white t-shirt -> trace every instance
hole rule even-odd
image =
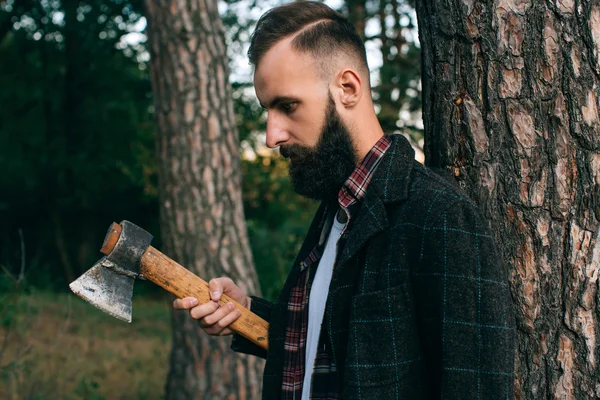
[[[325,307],[337,252],[337,243],[340,237],[345,224],[339,222],[334,218],[324,251],[318,265],[312,285],[309,297],[309,306],[307,336],[305,359],[305,374],[302,393],[302,400],[309,400],[313,368],[316,356],[322,322],[324,315]]]

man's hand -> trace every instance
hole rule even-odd
[[[178,310],[189,310],[191,317],[197,320],[200,327],[208,334],[217,336],[230,335],[234,333],[227,327],[232,323],[241,315],[241,312],[235,308],[232,302],[220,306],[218,303],[223,293],[243,306],[250,310],[250,299],[241,288],[240,288],[229,278],[223,277],[214,279],[209,282],[209,289],[212,301],[202,304],[198,304],[198,300],[192,297],[188,297],[181,299],[176,299],[173,303],[173,307]]]

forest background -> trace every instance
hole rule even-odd
[[[170,343],[169,296],[151,284],[143,282],[136,286],[133,326],[122,326],[69,293],[67,284],[93,265],[109,223],[128,219],[154,234],[153,246],[161,250],[158,172],[155,140],[156,128],[149,70],[145,11],[141,1],[113,0],[57,1],[8,0],[0,2],[0,165],[0,334],[0,398],[161,398],[164,388]],[[294,194],[287,179],[287,163],[264,145],[265,116],[253,94],[252,73],[245,56],[252,28],[263,11],[284,1],[225,0],[218,4],[224,26],[229,59],[235,116],[242,159],[242,197],[251,250],[263,296],[274,300],[297,252],[317,204]],[[348,16],[366,41],[371,66],[373,91],[380,120],[387,133],[400,132],[411,138],[422,162],[422,123],[420,119],[420,58],[414,7],[411,1],[395,0],[367,1],[337,1],[325,2]],[[115,367],[125,364],[133,384],[122,385],[123,370]]]
[[[84,271],[98,258],[98,248],[110,223],[127,219],[155,234],[154,246],[160,249],[160,231],[158,227],[158,197],[154,118],[142,5],[135,1],[82,1],[69,10],[59,1],[32,2],[15,0],[2,3],[0,43],[0,167],[5,172],[1,175],[0,214],[0,263],[13,274],[18,274],[24,255],[26,282],[34,287],[64,291],[67,284]],[[244,207],[253,254],[264,294],[270,299],[275,295],[312,217],[315,204],[294,194],[287,178],[287,164],[264,146],[264,114],[257,102],[251,83],[251,70],[245,56],[251,31],[260,13],[281,2],[254,2],[241,0],[221,2],[219,7],[226,29],[235,114],[243,165],[243,191]],[[394,8],[391,1],[367,2],[363,15],[353,22],[365,27],[379,115],[387,132],[402,132],[411,135],[416,146],[421,142],[419,52],[414,11],[409,4]],[[338,1],[330,4],[348,15],[348,4]],[[381,33],[380,22],[385,20],[386,30]]]
[[[153,245],[204,279],[227,274],[251,293],[276,298],[316,205],[295,195],[289,185],[285,163],[275,152],[264,149],[264,116],[253,95],[250,69],[245,58],[249,35],[258,16],[280,1],[154,0],[1,0],[0,5],[0,339],[0,399],[122,399],[259,398],[263,361],[231,352],[228,339],[206,336],[185,312],[170,312],[170,297],[147,282],[137,283],[131,326],[112,319],[69,293],[66,285],[93,264],[108,225],[113,221],[130,220],[156,235]],[[409,136],[422,161],[460,186],[481,210],[500,249],[498,262],[507,267],[510,288],[516,316],[515,399],[600,399],[600,160],[600,0],[339,0],[326,2],[349,17],[367,44],[376,110],[386,132]],[[481,325],[478,334],[505,327]],[[478,369],[465,371],[478,375],[497,372]]]

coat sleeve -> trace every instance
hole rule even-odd
[[[234,333],[232,338],[231,349],[237,352],[257,356],[266,359],[267,355],[267,351],[240,335]],[[270,322],[271,312],[273,305],[270,301],[254,296],[250,296],[252,300],[251,303],[250,311],[256,314],[268,322]]]
[[[485,221],[475,206],[467,200],[460,199],[447,207],[437,215],[432,223],[425,226],[419,269],[414,278],[415,305],[418,325],[422,341],[423,358],[435,399],[463,399],[512,399],[514,375],[514,315],[508,282],[508,272]]]

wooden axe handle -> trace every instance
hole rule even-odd
[[[202,304],[211,301],[208,283],[180,265],[150,245],[141,258],[140,273],[147,279],[153,282],[179,298],[194,297]],[[268,347],[268,323],[223,293],[219,302],[222,306],[232,301],[236,308],[241,311],[240,317],[229,326],[230,329],[251,341],[267,351]],[[123,230],[119,224],[113,223],[101,250],[103,254],[109,255]]]

